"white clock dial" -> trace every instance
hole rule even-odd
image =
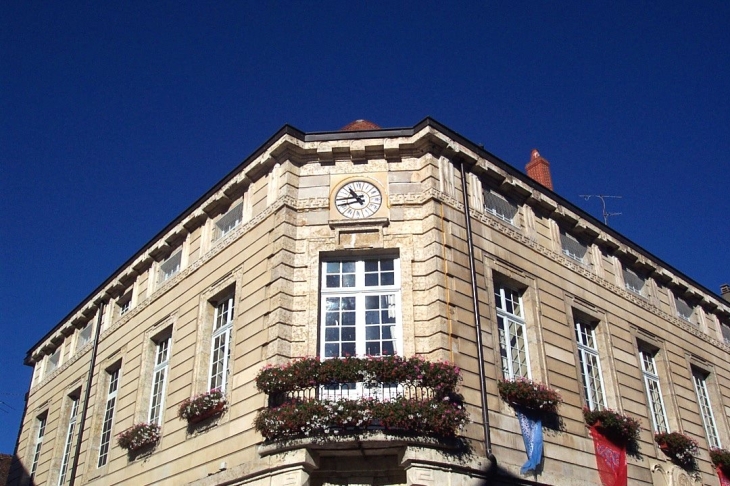
[[[358,219],[370,217],[378,211],[382,203],[382,196],[378,188],[370,182],[362,181],[353,181],[347,183],[340,188],[336,194],[334,203],[338,211],[347,218]]]

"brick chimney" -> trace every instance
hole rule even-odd
[[[553,186],[551,178],[549,162],[540,155],[537,149],[533,149],[531,153],[531,158],[526,167],[526,172],[529,177],[551,190],[553,190]]]
[[[722,284],[720,289],[721,291],[721,295],[726,301],[730,302],[730,285],[728,284]]]

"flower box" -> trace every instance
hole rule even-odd
[[[549,414],[553,414],[557,413],[557,408],[562,401],[558,392],[551,389],[545,385],[525,378],[517,378],[513,380],[500,380],[498,383],[498,390],[502,399],[513,406],[529,412],[529,411]]]
[[[655,433],[655,441],[661,450],[675,463],[688,470],[694,470],[696,467],[695,457],[699,452],[698,445],[695,440],[679,432],[673,432],[669,433]]]
[[[710,457],[713,464],[716,468],[721,470],[725,475],[730,475],[730,452],[726,449],[714,448],[710,448]]]
[[[641,428],[640,423],[637,419],[610,409],[597,410],[593,411],[584,407],[583,412],[584,418],[588,426],[594,426],[596,429],[610,440],[618,445],[624,445],[638,440],[639,435]]]
[[[182,419],[187,420],[189,424],[194,424],[211,417],[221,414],[225,409],[227,402],[223,393],[219,389],[214,389],[207,392],[196,395],[182,402],[178,410],[178,417]]]
[[[145,448],[155,445],[159,440],[161,436],[159,425],[152,423],[138,423],[127,429],[117,435],[117,444],[128,452],[133,453]]]

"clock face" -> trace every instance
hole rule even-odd
[[[378,188],[371,183],[364,181],[353,181],[347,183],[340,188],[335,197],[335,204],[338,211],[344,216],[348,218],[357,219],[370,217],[378,211],[382,203],[382,196]]]

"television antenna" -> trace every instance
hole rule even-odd
[[[605,199],[610,198],[614,198],[619,199],[623,197],[621,196],[607,195],[600,194],[596,195],[578,195],[587,201],[592,197],[600,198],[602,205],[602,213],[605,225],[608,226],[608,220],[609,216],[617,216],[623,214],[620,212],[608,212],[606,208],[606,203]]]

